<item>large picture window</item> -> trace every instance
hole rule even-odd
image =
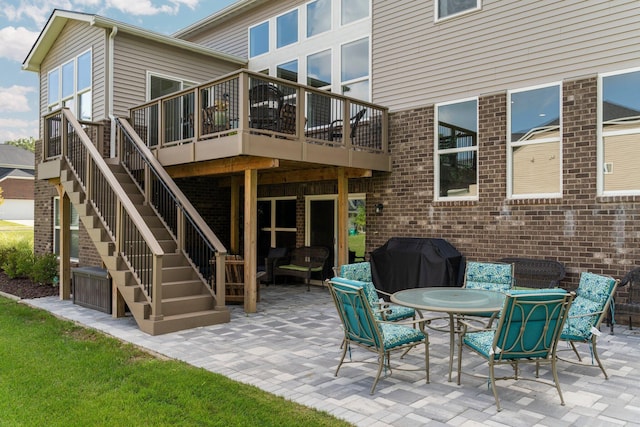
[[[640,163],[640,71],[602,75],[600,85],[602,92],[600,107],[601,113],[600,128],[601,140],[599,144],[599,193],[607,195],[635,195],[640,194],[640,176],[637,171]]]
[[[561,173],[562,169],[561,148],[561,89],[559,84],[548,86],[509,92],[508,97],[508,179],[507,186],[509,195],[516,198],[561,197]]]
[[[365,101],[370,101],[371,23],[371,0],[310,0],[282,14],[272,16],[249,27],[248,69],[280,77]],[[308,123],[319,123],[318,118],[314,113],[314,117],[308,116]]]
[[[479,9],[481,8],[481,0],[435,0],[436,10],[436,20],[439,20],[467,12]]]
[[[257,201],[258,213],[258,257],[262,259],[267,256],[268,251],[270,247],[278,247],[291,248],[296,246],[296,201],[295,197],[284,198],[262,199]]]
[[[73,260],[78,260],[79,256],[79,217],[73,205],[70,205],[70,255]],[[53,250],[56,255],[60,255],[60,231],[61,231],[59,210],[60,198],[56,196],[53,201],[54,210],[53,217],[54,228],[53,239]]]
[[[435,192],[437,200],[453,198],[478,198],[478,170],[477,166],[478,142],[478,104],[477,99],[436,105],[436,119],[437,123],[436,132]]]
[[[68,107],[78,119],[92,121],[92,54],[90,50],[80,55],[49,72],[47,81],[48,87],[48,98],[47,103],[50,111],[62,107]]]

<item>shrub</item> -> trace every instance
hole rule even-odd
[[[1,267],[10,278],[24,278],[28,277],[33,268],[34,260],[34,254],[30,242],[23,240],[17,243],[15,247],[8,250],[5,254],[6,258]]]
[[[36,255],[34,261],[32,269],[28,277],[35,283],[46,284],[53,284],[55,279],[58,275],[58,262],[56,254],[49,253],[44,255]]]

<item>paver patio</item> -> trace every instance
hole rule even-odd
[[[359,426],[435,426],[439,425],[472,426],[481,425],[538,426],[640,426],[640,332],[617,325],[613,336],[604,325],[598,341],[599,352],[611,379],[605,380],[598,367],[581,367],[560,361],[558,370],[566,406],[561,406],[555,388],[528,381],[500,381],[497,386],[504,411],[497,413],[493,396],[485,380],[464,375],[460,386],[447,381],[449,335],[430,331],[431,383],[426,385],[423,371],[410,372],[394,370],[392,376],[381,379],[372,397],[369,392],[375,373],[374,364],[344,364],[336,378],[334,372],[340,357],[341,329],[336,310],[326,288],[314,287],[307,293],[305,285],[262,286],[258,313],[246,315],[240,306],[230,306],[232,321],[227,324],[204,327],[160,336],[151,336],[139,331],[132,318],[115,319],[106,314],[51,297],[23,301],[31,306],[44,309],[55,315],[101,331],[159,354],[186,362],[260,388],[299,403],[326,411]],[[462,370],[486,374],[487,364],[479,357],[465,350]],[[409,367],[420,367],[423,360],[418,349],[413,349],[402,362]],[[353,359],[374,361],[368,352],[353,348]],[[533,367],[524,366],[523,377],[533,377]],[[580,346],[584,359],[590,361],[589,347]],[[541,370],[541,377],[550,378],[550,372]]]

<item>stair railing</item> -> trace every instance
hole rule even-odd
[[[118,156],[119,160],[142,191],[148,204],[153,207],[162,218],[177,242],[178,250],[182,251],[191,261],[198,270],[203,280],[209,284],[213,274],[211,260],[216,259],[215,278],[216,289],[210,289],[216,295],[216,305],[220,307],[225,305],[225,258],[227,250],[207,224],[147,147],[128,121],[116,118]]]
[[[86,199],[93,207],[100,217],[115,244],[116,253],[120,253],[138,281],[151,304],[152,311],[151,320],[161,320],[163,316],[161,308],[162,296],[162,268],[164,251],[105,161],[80,124],[67,107],[45,118],[48,130],[45,145],[49,148],[57,146],[59,155],[65,160],[84,192]],[[54,126],[48,123],[60,123]]]

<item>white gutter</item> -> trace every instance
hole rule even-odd
[[[110,152],[109,156],[112,158],[116,157],[116,122],[114,114],[114,57],[114,40],[119,28],[114,25],[109,36],[108,47],[109,52],[106,66],[108,75],[107,84],[107,111],[110,122]]]

